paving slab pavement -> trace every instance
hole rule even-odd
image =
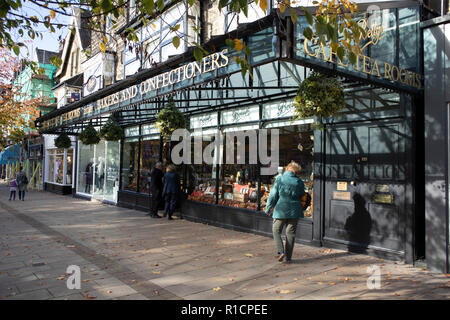
[[[27,192],[25,201],[8,201],[8,191],[3,182],[0,186],[0,299],[101,300],[166,300],[176,299],[203,300],[209,299],[228,300],[254,299],[261,300],[284,300],[397,299],[450,299],[450,278],[443,274],[436,274],[414,266],[334,249],[313,247],[296,244],[292,264],[287,265],[276,261],[274,244],[271,238],[216,227],[184,220],[151,219],[142,212],[46,192]],[[79,265],[81,273],[81,289],[68,289],[66,282],[70,275],[65,273],[70,265]],[[367,267],[371,265],[377,265],[381,270],[380,289],[368,289],[367,284]]]

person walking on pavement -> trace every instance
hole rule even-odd
[[[303,216],[303,211],[301,197],[305,194],[304,183],[297,175],[300,171],[301,167],[298,163],[292,161],[286,168],[284,173],[276,179],[270,192],[266,207],[265,213],[273,216],[273,236],[278,252],[278,261],[282,262],[286,257],[286,263],[290,263],[292,256],[294,246],[298,219]],[[286,244],[284,247],[281,235],[282,231],[286,225]],[[273,208],[273,214],[271,211]]]
[[[162,198],[163,184],[162,180],[164,175],[162,171],[162,162],[157,162],[152,170],[150,177],[150,190],[152,194],[151,206],[149,216],[153,218],[162,218],[158,214],[158,209],[163,200]]]
[[[12,179],[10,182],[10,195],[9,200],[12,200],[12,198],[15,202],[17,188],[17,184],[15,179]]]
[[[23,168],[24,167],[20,166],[20,170],[16,175],[16,181],[18,186],[19,192],[19,200],[25,201],[24,200],[24,198],[26,189],[28,182],[27,176],[26,175],[24,171],[23,173]]]
[[[167,167],[164,179],[163,196],[165,200],[165,211],[164,216],[168,215],[168,220],[172,220],[172,215],[175,209],[176,202],[177,202],[180,189],[180,179],[179,175],[175,171],[175,167],[172,163]]]

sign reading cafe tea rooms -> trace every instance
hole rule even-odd
[[[198,75],[210,72],[227,66],[229,62],[229,58],[227,57],[228,49],[224,49],[220,52],[217,52],[204,57],[199,64],[196,60],[179,67],[155,76],[144,81],[137,85],[134,85],[99,100],[94,104],[84,106],[62,115],[61,119],[57,118],[51,119],[43,122],[43,128],[53,127],[68,121],[76,119],[82,116],[87,116],[97,111],[114,106],[126,101],[130,101],[140,95],[143,95],[151,91],[163,88],[195,77]]]
[[[319,42],[317,38],[313,38],[309,40],[305,36],[304,45],[304,51],[308,56],[331,63],[336,63],[341,67],[348,68],[352,67],[356,71],[380,78],[381,79],[399,83],[419,89],[422,88],[422,81],[420,75],[409,70],[401,68],[388,62],[378,60],[365,55],[357,55],[355,65],[350,66],[346,52],[343,60],[340,60],[336,52],[334,52],[331,46],[327,47]],[[364,36],[361,34],[360,39],[363,44],[361,51],[370,45],[376,46],[385,36],[383,25],[377,25],[375,22],[370,25],[367,19],[362,19],[357,22],[367,32]]]

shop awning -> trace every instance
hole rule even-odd
[[[0,154],[0,164],[3,164],[14,163],[18,161],[19,161],[19,147],[16,143],[15,145],[11,145],[5,148]]]

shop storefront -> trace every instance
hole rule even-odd
[[[404,6],[381,9],[377,21],[379,27],[373,37],[365,39],[368,48],[364,56],[358,57],[358,64],[352,67],[340,60],[326,48],[303,37],[304,15],[294,25],[288,16],[283,21],[290,33],[282,38],[273,31],[278,27],[273,15],[237,30],[252,52],[249,61],[253,67],[252,76],[241,74],[239,65],[231,62],[239,54],[226,48],[224,44],[225,36],[210,40],[217,50],[199,64],[184,54],[154,68],[142,71],[122,81],[74,103],[64,110],[58,110],[40,118],[41,127],[45,132],[65,131],[76,134],[89,122],[99,128],[113,112],[125,130],[125,138],[119,142],[101,142],[94,146],[77,145],[76,194],[82,196],[95,198],[121,206],[147,211],[151,204],[149,174],[157,161],[165,160],[164,144],[155,125],[156,115],[171,97],[187,119],[192,160],[177,167],[182,179],[183,198],[180,207],[184,217],[190,220],[269,236],[272,232],[272,220],[264,212],[267,198],[276,177],[291,160],[297,161],[302,167],[301,177],[313,199],[311,206],[299,221],[297,235],[300,242],[313,245],[335,247],[412,262],[422,256],[424,240],[419,234],[423,195],[415,189],[422,176],[423,164],[418,156],[421,146],[417,139],[422,103],[420,96],[422,91],[419,6],[407,2]],[[314,70],[339,76],[345,91],[346,107],[339,118],[325,121],[322,131],[313,126],[315,119],[294,119],[293,99],[300,83]],[[269,162],[260,161],[262,155],[274,161],[265,151],[276,145],[278,154],[275,172],[264,174]],[[210,147],[215,140],[241,134],[247,135],[244,140],[235,139],[224,147]],[[209,156],[213,161],[194,161],[198,155]],[[231,148],[243,150],[243,157],[230,152]],[[261,143],[264,131],[266,145]],[[276,130],[277,139],[271,142]],[[257,162],[251,161],[257,153]],[[177,142],[172,141],[172,151]],[[293,40],[293,48],[287,45]]]
[[[74,186],[73,176],[75,164],[74,158],[75,152],[75,137],[71,135],[72,147],[65,149],[57,148],[54,143],[56,135],[44,135],[44,180],[44,190],[62,194],[72,194],[72,190]]]

